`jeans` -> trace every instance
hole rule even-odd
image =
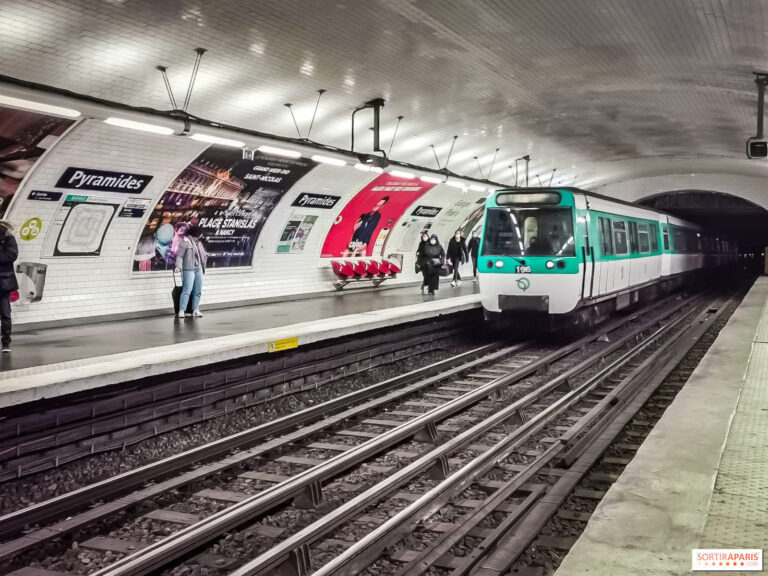
[[[11,342],[11,338],[12,322],[11,315],[10,292],[0,292],[0,316],[2,340],[2,346],[10,346]]]
[[[459,271],[459,267],[461,264],[461,260],[458,258],[452,258],[451,263],[453,267],[454,274],[453,275],[453,280],[454,282],[459,281],[461,281],[461,277]]]
[[[186,310],[191,295],[191,306],[193,310],[198,308],[202,290],[203,276],[202,268],[196,268],[192,270],[184,269],[182,272],[182,292],[180,298],[180,311]]]

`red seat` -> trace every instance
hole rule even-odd
[[[363,261],[357,261],[353,263],[353,268],[355,275],[359,277],[363,277],[367,276],[367,272],[365,264]]]
[[[373,276],[378,276],[382,275],[382,274],[379,268],[379,263],[373,260],[367,262],[366,265],[368,275]]]
[[[340,270],[343,275],[347,278],[354,278],[355,274],[352,264],[349,262],[345,261],[340,263]]]
[[[343,263],[336,261],[331,261],[331,266],[334,274],[337,278],[341,280],[345,280],[354,275],[350,268],[345,268]]]
[[[388,265],[390,270],[390,274],[393,276],[400,273],[402,271],[401,270],[397,264],[393,262],[389,261],[385,261]]]
[[[385,259],[384,261],[380,262],[379,265],[379,269],[381,274],[383,275],[387,275],[391,274],[391,270],[389,264]]]

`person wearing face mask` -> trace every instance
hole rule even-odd
[[[422,276],[421,293],[424,294],[425,287],[427,286],[428,265],[425,249],[429,242],[429,235],[425,230],[421,236],[420,242],[416,252],[416,271],[417,273],[421,272]]]
[[[472,261],[473,273],[473,282],[477,282],[477,264],[479,253],[480,240],[478,231],[476,230],[472,232],[472,236],[468,243],[468,250]]]
[[[461,284],[461,278],[458,267],[469,259],[469,255],[465,241],[461,234],[461,230],[456,230],[454,237],[449,242],[447,253],[447,258],[452,264],[454,273],[451,288]]]
[[[430,295],[433,295],[438,288],[439,282],[439,273],[445,261],[445,252],[439,242],[437,235],[433,234],[430,238],[424,249],[427,273],[425,278]]]

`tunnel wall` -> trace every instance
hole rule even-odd
[[[5,216],[16,228],[20,254],[17,263],[45,264],[45,283],[41,299],[30,302],[19,301],[13,305],[14,320],[18,325],[55,324],[166,312],[171,305],[172,271],[134,271],[137,246],[153,209],[171,182],[210,145],[181,137],[150,134],[106,124],[99,119],[85,119],[78,122],[41,158],[21,183]],[[202,306],[233,305],[267,299],[285,299],[298,295],[334,291],[330,259],[320,257],[326,235],[348,201],[378,175],[347,167],[317,164],[284,194],[265,222],[256,243],[251,267],[209,269],[205,277]],[[388,236],[386,254],[398,247],[403,256],[403,273],[383,286],[419,281],[414,269],[413,229],[404,225],[414,208],[421,205],[441,208],[436,217],[414,223],[432,222],[432,229],[446,244],[454,229],[482,204],[486,194],[438,184],[410,204]],[[64,214],[63,205],[71,195],[99,198],[119,205],[105,233],[98,255],[86,256],[55,255],[56,232]],[[57,186],[67,169],[79,168],[152,176],[143,191],[129,194],[68,189]],[[276,247],[290,215],[296,213],[318,216],[301,253],[277,253]],[[332,209],[290,206],[304,192],[320,195],[327,194],[341,197]],[[141,217],[121,217],[127,198],[146,202],[147,208]],[[21,239],[19,232],[36,219],[42,224],[35,238]],[[51,194],[62,193],[58,200],[50,200]],[[304,153],[307,157],[318,150],[306,149]]]

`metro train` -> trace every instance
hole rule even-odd
[[[733,241],[716,234],[708,233],[700,226],[651,209],[573,188],[500,189],[487,198],[478,264],[481,300],[487,320],[497,320],[504,313],[547,315],[553,328],[558,319],[570,325],[581,325],[599,322],[615,311],[654,297],[706,271],[734,264],[737,259],[737,246]]]

